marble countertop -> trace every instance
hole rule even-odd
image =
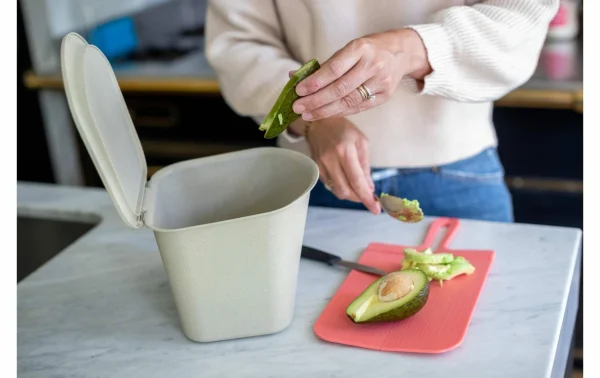
[[[373,351],[327,343],[317,338],[312,331],[313,324],[348,272],[310,261],[301,261],[295,317],[289,328],[275,335],[205,344],[193,343],[182,334],[165,272],[151,230],[130,230],[120,220],[105,190],[18,183],[18,215],[27,216],[88,220],[100,216],[101,223],[58,255],[18,284],[18,372],[20,378],[55,377],[287,377],[355,377],[400,376],[504,378],[509,377],[563,377],[577,309],[581,230],[555,227],[464,221],[451,247],[459,249],[495,249],[496,258],[463,344],[453,351],[439,355],[399,354]],[[338,254],[348,259],[355,259],[370,242],[417,244],[422,240],[429,222],[411,225],[401,224],[385,216],[375,217],[365,212],[309,208],[304,244]]]

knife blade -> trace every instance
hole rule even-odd
[[[337,265],[352,269],[379,276],[385,276],[387,273],[384,271],[374,267],[353,262],[344,260],[340,257],[308,246],[302,246],[301,257],[311,260],[320,262],[325,263],[331,266]]]

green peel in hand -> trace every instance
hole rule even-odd
[[[292,109],[293,104],[299,97],[296,92],[296,87],[298,83],[317,71],[321,67],[317,59],[313,59],[305,64],[294,73],[285,86],[279,96],[276,102],[258,130],[265,131],[264,139],[272,139],[278,136],[286,130],[289,125],[298,119],[300,115],[296,114]]]

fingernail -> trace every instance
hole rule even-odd
[[[306,87],[300,85],[296,87],[296,91],[299,96],[303,96],[306,95],[307,91]]]
[[[312,119],[313,118],[311,114],[309,113],[303,113],[302,115],[302,119],[306,121],[308,121]]]
[[[293,107],[294,112],[297,114],[301,114],[307,109],[301,104],[294,104]]]

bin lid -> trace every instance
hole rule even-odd
[[[122,219],[131,227],[138,228],[143,225],[142,216],[144,193],[147,177],[147,166],[143,150],[110,63],[98,48],[88,44],[79,34],[71,33],[63,38],[61,49],[61,66],[66,95],[71,113],[78,131],[107,190]]]

